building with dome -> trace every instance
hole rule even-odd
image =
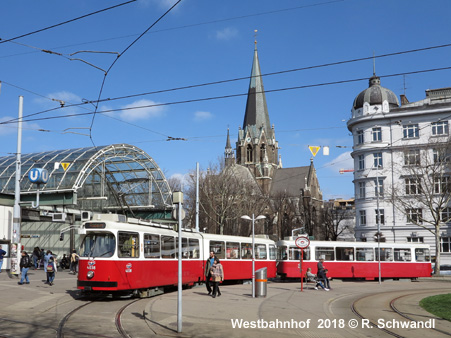
[[[448,187],[451,180],[448,175],[451,171],[448,164],[449,124],[451,117],[451,88],[426,90],[426,98],[415,102],[409,102],[405,95],[401,95],[401,105],[395,94],[390,90],[381,86],[380,78],[374,73],[369,80],[369,87],[356,96],[347,125],[353,136],[354,179],[356,220],[355,234],[357,241],[376,241],[380,235],[380,241],[401,242],[421,242],[431,245],[432,255],[435,255],[434,222],[439,221],[438,241],[441,254],[441,265],[451,264],[451,206],[451,191]]]

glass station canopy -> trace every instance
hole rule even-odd
[[[83,210],[88,210],[100,212],[123,212],[134,215],[134,210],[138,212],[143,210],[161,212],[172,210],[172,192],[164,175],[153,159],[145,152],[137,147],[126,144],[116,144],[102,147],[94,147],[26,154],[21,156],[21,201],[26,196],[35,197],[38,186],[28,180],[28,175],[31,169],[36,168],[48,169],[49,175],[48,183],[39,185],[40,197],[45,204],[45,196],[53,196],[53,202],[47,201],[48,205],[52,203],[66,203],[59,197],[66,193],[73,197],[73,207]],[[16,164],[16,155],[0,157],[0,193],[7,194],[14,194]]]

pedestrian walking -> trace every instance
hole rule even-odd
[[[18,282],[19,285],[23,285],[25,281],[25,284],[30,284],[28,276],[28,271],[32,264],[30,257],[24,249],[21,254],[20,266],[21,270],[21,278],[20,282]]]
[[[74,275],[77,273],[78,269],[79,256],[76,251],[75,249],[74,249],[71,255],[70,264],[70,273],[71,271]]]
[[[211,268],[211,276],[213,283],[213,292],[212,297],[214,298],[217,296],[221,296],[221,293],[219,289],[219,283],[223,281],[224,279],[224,274],[223,267],[218,258],[216,256],[214,259],[214,263]]]
[[[212,291],[211,284],[211,268],[214,263],[215,256],[213,251],[210,252],[210,256],[206,261],[205,269],[204,274],[206,279],[205,284],[206,282],[206,286],[208,293],[208,295],[211,295]]]

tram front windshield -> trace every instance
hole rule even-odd
[[[80,252],[81,257],[110,257],[114,254],[116,246],[116,242],[114,234],[109,232],[103,232],[95,233],[91,232],[86,235],[81,245]]]

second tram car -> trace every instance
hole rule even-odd
[[[310,267],[313,273],[317,273],[317,262],[321,257],[325,260],[323,264],[328,271],[328,277],[345,279],[349,278],[371,280],[377,279],[379,275],[378,243],[353,242],[311,241],[308,248],[304,249],[303,260],[303,275]],[[417,243],[380,243],[381,278],[407,278],[430,277],[432,270],[429,245]],[[278,254],[277,253],[278,274],[283,278],[301,278],[300,263],[301,253],[294,240],[283,240],[277,242]]]
[[[101,215],[95,215],[95,220],[85,222],[79,231],[83,236],[80,250],[79,269],[77,285],[78,289],[88,292],[104,292],[108,293],[123,292],[134,292],[144,296],[161,293],[161,287],[176,285],[178,281],[178,233],[166,226],[132,219],[126,220],[124,216],[113,214]],[[183,268],[182,279],[184,285],[191,285],[205,280],[204,272],[206,260],[209,256],[209,252],[213,251],[220,260],[224,268],[225,280],[244,280],[252,278],[252,239],[248,237],[215,235],[187,231],[183,231],[182,242],[182,250]],[[255,270],[266,267],[268,278],[274,278],[276,274],[276,247],[274,241],[261,238],[255,238]]]

